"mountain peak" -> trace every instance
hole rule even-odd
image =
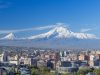
[[[80,33],[73,32],[68,29],[67,27],[60,25],[55,27],[49,31],[45,33],[33,36],[32,36],[27,39],[33,39],[46,38],[52,38],[50,37],[55,38],[65,38],[66,39],[71,38],[84,39],[96,39],[96,36],[92,34]]]
[[[9,33],[9,34],[2,38],[3,39],[11,40],[15,39],[15,37],[13,33]]]
[[[43,38],[50,38],[51,37],[56,38],[60,37],[58,38],[66,37],[70,32],[71,31],[67,30],[68,29],[63,26],[57,26],[55,27],[49,31],[45,33],[33,36],[27,38],[30,39]]]
[[[66,28],[68,27],[61,26],[57,26],[59,27],[55,27],[54,29],[56,33],[57,33],[59,34],[55,37],[63,38],[61,37],[66,37],[72,32]]]
[[[56,24],[53,28],[52,26],[52,29],[47,32],[36,35],[34,35],[29,37],[23,38],[25,37],[21,38],[23,37],[19,38],[16,38],[13,33],[9,33],[9,34],[2,38],[0,39],[5,39],[10,40],[19,39],[17,40],[21,39],[19,40],[23,39],[25,40],[26,39],[46,39],[44,38],[49,39],[53,39],[51,38],[60,39],[68,39],[72,38],[79,39],[97,39],[97,37],[93,34],[84,33],[80,32],[74,32],[70,30],[64,25],[62,23],[58,23],[60,24]]]

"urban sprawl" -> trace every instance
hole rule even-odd
[[[91,50],[85,49],[75,50],[65,49],[67,50],[62,50],[58,49],[60,50],[42,49],[29,48],[17,47],[1,47],[0,50],[0,75],[100,75],[100,50],[95,50],[89,49]]]

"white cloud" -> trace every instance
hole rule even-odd
[[[13,33],[26,31],[39,30],[49,29],[53,28],[57,26],[66,26],[62,23],[57,23],[53,25],[44,26],[42,27],[38,27],[30,28],[22,29],[10,30],[0,30],[0,34],[6,33],[10,33],[13,32]]]
[[[78,33],[70,31],[68,28],[68,25],[67,25],[63,23],[56,23],[56,24],[44,26],[40,27],[36,27],[23,29],[9,30],[0,30],[0,34],[8,33],[12,33],[23,32],[28,31],[41,30],[52,29],[56,27],[63,26],[63,28],[66,30],[64,31],[69,31],[70,35],[68,35],[73,37],[74,36],[78,38],[97,38],[96,35],[92,34],[90,34],[84,33],[89,31],[93,29],[88,28],[86,29],[81,29],[81,32]],[[66,33],[62,33],[62,31],[60,32],[64,35],[66,35],[67,32]]]
[[[84,29],[84,28],[79,31],[83,32],[87,32],[93,30],[89,28]]]

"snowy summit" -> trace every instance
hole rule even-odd
[[[2,38],[0,39],[12,40],[16,39],[15,38],[14,34],[13,33],[9,33],[9,34]]]

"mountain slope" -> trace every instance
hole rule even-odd
[[[80,39],[97,39],[97,37],[93,34],[82,33],[78,32],[80,33],[73,32],[67,29],[67,27],[61,26],[57,26],[55,27],[49,31],[48,32],[36,35],[35,35],[28,37],[24,38],[26,37],[16,38],[15,35],[13,33],[9,33],[9,34],[2,38],[0,39],[3,40],[1,39],[6,40],[4,39],[9,40],[16,40],[14,39],[19,40],[28,40],[32,39],[30,40],[39,39],[73,39],[71,38]]]
[[[15,38],[14,34],[13,33],[9,33],[9,34],[2,38],[0,39],[7,40],[14,40]]]
[[[97,38],[94,34],[82,33],[79,32],[79,33],[74,32],[63,26],[57,26],[55,27],[49,31],[38,35],[34,35],[29,37],[17,38],[14,36],[17,34],[10,33],[4,37],[2,39],[1,37],[0,44],[2,46],[24,46],[29,47],[44,48],[56,48],[61,49],[59,48],[63,49],[62,48],[64,49],[69,48],[100,48],[100,39]]]
[[[56,27],[48,32],[41,34],[28,37],[28,39],[35,39],[44,38],[48,38],[48,39],[52,37],[53,38],[67,38],[65,39],[71,38],[84,39],[96,39],[97,37],[96,36],[92,34],[80,33],[76,33],[69,30],[65,27],[59,26],[57,27]]]

